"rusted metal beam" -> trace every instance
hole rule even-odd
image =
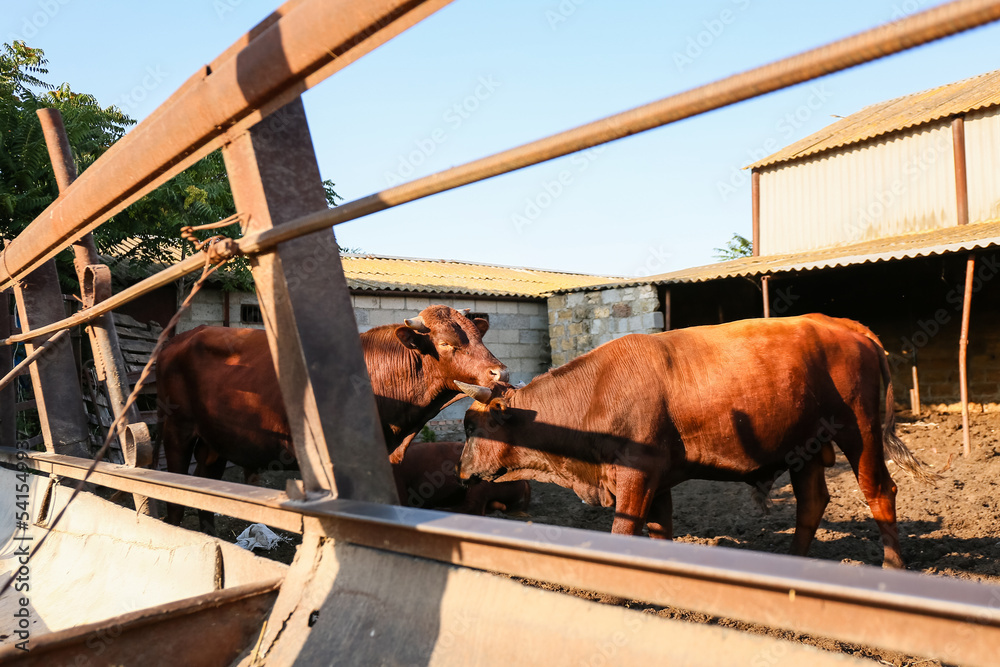
[[[283,242],[405,203],[555,158],[754,97],[785,87],[901,51],[1000,19],[1000,0],[962,0],[913,15],[894,23],[740,74],[535,142],[392,188],[342,205],[334,209],[314,213],[275,228],[246,236],[237,243],[242,254],[254,254],[269,251]],[[74,318],[42,331],[38,335],[87,321],[142,294],[166,285],[201,267],[204,258],[197,254],[113,297],[115,302],[98,306],[92,313],[81,312]],[[8,264],[8,272],[0,261],[0,287],[18,274],[29,261],[25,250],[19,264]],[[97,221],[85,228],[76,227],[66,232],[65,238],[70,239],[98,225]],[[28,340],[30,336],[12,336],[0,342],[6,344]],[[176,93],[175,98],[201,80],[196,77]],[[134,135],[159,114],[154,114],[126,137]],[[45,242],[53,248],[59,244]]]
[[[30,365],[30,373],[44,441],[48,450],[61,454],[89,456],[89,433],[78,372],[69,336],[49,347],[44,364]],[[54,259],[49,260],[18,282],[14,289],[19,317],[23,331],[29,331],[57,321],[65,317],[65,309]],[[29,356],[40,343],[41,338],[25,344]]]
[[[770,318],[770,294],[769,285],[771,276],[767,275],[761,276],[761,283],[763,306],[763,318]]]
[[[95,483],[132,490],[302,533],[302,513],[312,517],[305,529],[355,544],[644,601],[916,654],[962,664],[992,664],[994,648],[1000,641],[1000,587],[973,582],[757,552],[660,541],[590,531],[343,500],[296,504],[275,491],[225,482],[100,463],[92,478]],[[32,452],[30,467],[75,479],[87,468],[87,460]],[[0,460],[14,460],[15,451],[2,450]],[[300,521],[298,527],[288,526],[283,517]]]
[[[959,348],[959,379],[963,426],[963,455],[967,457],[971,455],[971,437],[969,421],[969,405],[967,367],[967,357],[968,339],[971,309],[971,301],[974,282],[976,257],[971,252],[967,260],[965,281],[963,297],[963,304]]]
[[[16,426],[16,387],[12,384],[8,384],[0,388],[0,447],[15,447],[17,435]],[[10,291],[0,291],[0,336],[6,337],[10,335],[12,322],[11,310]],[[13,368],[13,346],[0,346],[0,373],[6,374]]]
[[[80,176],[63,197],[48,207],[21,235],[7,246],[0,264],[0,289],[6,288],[23,275],[130,204],[229,141],[231,131],[238,134],[306,90],[450,2],[446,0],[292,0],[199,73],[193,76],[148,118],[122,138]]]
[[[282,491],[185,475],[99,462],[87,481],[114,489],[215,512],[293,532],[302,533],[302,516],[295,507],[288,507],[288,496]],[[44,473],[77,480],[83,479],[93,462],[89,459],[6,448],[0,448],[0,462],[15,464],[22,459],[29,467]]]
[[[956,186],[957,225],[967,225],[969,221],[968,204],[968,192],[965,129],[964,116],[958,116],[953,119],[952,124],[953,152]]]
[[[0,389],[5,389],[15,378],[19,376],[33,363],[47,352],[51,350],[62,341],[65,337],[69,335],[69,331],[64,329],[56,333],[50,338],[40,345],[35,346],[35,349],[1,378],[0,379]]]
[[[112,314],[107,313],[94,321],[86,328],[99,380],[104,381],[113,415],[116,419],[125,413],[119,433],[121,449],[128,465],[146,466],[152,461],[152,443],[148,429],[143,422],[135,405],[128,406],[130,387],[127,377],[127,372]],[[73,243],[74,265],[81,288],[81,299],[86,307],[111,297],[112,292],[110,271],[101,263],[93,237],[89,232]],[[37,111],[60,192],[65,193],[78,176],[61,112],[53,108],[44,108]],[[146,497],[134,496],[136,511],[148,515],[154,514]]]
[[[967,457],[971,455],[971,437],[969,421],[969,406],[967,368],[968,333],[971,309],[971,294],[975,268],[975,255],[970,253],[967,262],[965,288],[963,300],[962,320],[959,344],[959,373],[960,395],[963,424],[963,455]],[[963,115],[953,118],[952,125],[953,151],[956,193],[956,216],[958,225],[967,225],[969,221],[965,125]]]
[[[0,290],[10,285],[15,279],[138,198],[222,144],[260,117],[259,108],[275,109],[315,83],[444,4],[446,0],[378,2],[305,0],[284,5],[285,14],[257,34],[252,32],[240,51],[234,46],[203,72],[194,76],[154,114],[117,143],[83,175],[63,202],[52,204],[4,253],[0,268]],[[621,138],[893,54],[1000,19],[1000,0],[957,0],[783,60],[723,79],[514,149],[402,185],[340,207],[336,222],[323,222],[327,226]],[[45,221],[56,227],[46,232]],[[336,58],[347,47],[347,57]]]
[[[755,257],[760,255],[760,172],[754,168],[751,173],[752,223],[752,253]]]
[[[273,579],[214,592],[129,613],[108,620],[32,637],[29,651],[22,651],[11,645],[0,648],[0,663],[10,667],[27,667],[55,665],[152,665],[166,663],[194,667],[228,665],[253,645],[277,596],[282,581]]]
[[[390,503],[398,502],[374,399],[335,237],[329,228],[279,246],[275,252],[252,258],[252,271],[306,491],[332,493],[336,496]],[[295,101],[273,114],[228,145],[223,151],[237,210],[249,217],[248,232],[278,227],[309,212],[328,209],[301,99]]]
[[[858,567],[804,558],[636,538],[576,529],[446,514],[439,512],[336,500],[306,506],[305,511],[320,518],[326,535],[353,543],[526,578],[730,618],[969,665],[994,665],[1000,634],[1000,587],[964,581],[871,567]]]

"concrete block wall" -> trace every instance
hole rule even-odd
[[[534,377],[548,370],[550,360],[546,306],[544,302],[497,300],[485,298],[467,298],[380,296],[357,294],[351,297],[359,329],[362,332],[383,324],[399,324],[406,318],[413,317],[430,305],[442,304],[457,309],[470,308],[473,313],[485,313],[491,325],[483,341],[497,358],[508,366],[511,383],[528,382]],[[467,399],[450,406],[435,418],[435,422],[443,420],[461,420],[472,401]]]
[[[508,366],[512,383],[526,382],[549,369],[550,363],[548,321],[545,301],[516,301],[481,298],[460,298],[396,296],[380,296],[357,294],[351,297],[359,333],[380,325],[401,323],[404,319],[416,316],[421,311],[431,305],[443,304],[457,309],[470,308],[473,312],[486,314],[490,323],[484,342],[497,358]],[[202,324],[222,326],[224,298],[221,291],[205,289],[200,292],[178,325],[178,332],[186,331]],[[240,319],[241,305],[258,303],[254,293],[230,293],[230,326],[263,328],[262,324],[243,323]],[[436,419],[462,419],[472,399],[454,404],[440,414]]]
[[[177,325],[177,333],[187,331],[201,325],[223,326],[224,322],[223,310],[225,303],[225,294],[219,289],[203,289],[196,295],[188,310],[183,313]],[[263,329],[264,325],[260,323],[242,322],[241,317],[241,309],[244,304],[256,305],[258,301],[255,293],[243,292],[230,292],[229,297],[229,322],[231,327],[256,328]]]
[[[914,318],[914,323],[908,325],[898,322],[873,324],[872,328],[879,336],[890,355],[890,365],[897,406],[909,408],[908,392],[912,385],[912,350],[916,349],[921,402],[925,409],[952,411],[960,409],[960,392],[958,355],[960,332],[960,313],[949,313],[949,317],[931,311],[930,316]],[[967,357],[967,369],[969,398],[973,411],[983,410],[992,411],[1000,409],[1000,314],[983,307],[978,310],[973,302]]]
[[[663,331],[665,322],[656,288],[650,284],[632,287],[576,292],[550,297],[548,301],[549,334],[553,366],[558,366],[605,343],[630,333],[655,333]]]
[[[546,305],[543,301],[506,301],[478,298],[467,298],[372,296],[357,293],[351,297],[359,329],[361,333],[379,325],[400,323],[406,318],[413,317],[430,305],[442,304],[457,309],[470,308],[472,312],[485,314],[491,325],[483,341],[497,358],[509,367],[512,383],[526,382],[548,369],[550,362]]]

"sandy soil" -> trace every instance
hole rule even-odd
[[[973,456],[961,457],[962,439],[960,414],[933,413],[917,418],[899,415],[898,433],[916,455],[937,470],[945,469],[943,481],[932,487],[917,482],[890,463],[890,469],[899,489],[897,504],[903,555],[912,571],[1000,583],[1000,413],[973,414],[972,422]],[[774,485],[771,511],[766,515],[750,502],[750,487],[737,483],[689,481],[674,488],[674,532],[678,541],[778,553],[787,552],[794,526],[795,504],[787,474]],[[837,464],[826,472],[831,499],[809,556],[851,564],[881,565],[882,552],[878,531],[848,464],[838,452]],[[622,604],[672,618],[737,627],[753,632],[771,634],[893,665],[936,665],[940,663],[821,638],[776,631],[726,619],[614,599],[584,591],[566,592],[613,604]],[[554,485],[532,483],[532,504],[523,520],[610,532],[612,510],[584,505],[573,493]],[[219,517],[219,536],[233,541],[247,522]],[[298,536],[289,535],[292,541],[264,555],[290,563]],[[189,512],[184,525],[196,528],[195,515]],[[284,487],[283,479],[268,480],[269,485]],[[439,433],[439,439],[453,439],[454,433]],[[241,479],[237,471],[229,470],[235,481]]]

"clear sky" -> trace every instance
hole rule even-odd
[[[459,0],[308,92],[304,99],[321,171],[348,200],[615,113],[840,38],[939,3],[919,0],[857,0],[817,1],[709,0],[703,3],[636,0]],[[410,204],[335,228],[340,244],[383,255],[453,259],[616,276],[650,275],[713,262],[714,250],[736,233],[751,236],[749,173],[744,166],[867,105],[1000,68],[1000,26],[992,25],[875,63],[607,145],[593,153],[571,156]],[[4,0],[0,36],[43,48],[50,61],[49,82],[65,82],[142,120],[187,79],[278,5],[260,0],[171,0],[167,2],[60,0]]]

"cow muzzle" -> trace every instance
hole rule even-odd
[[[505,367],[498,368],[494,368],[489,371],[489,375],[494,382],[501,382],[505,383],[509,382],[509,370]]]

